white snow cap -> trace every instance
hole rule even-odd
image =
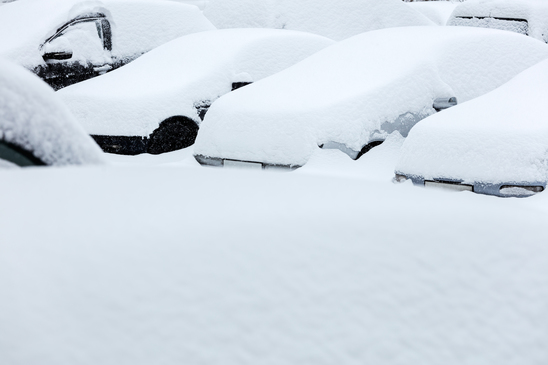
[[[548,178],[548,101],[548,61],[544,61],[523,72],[499,88],[481,97],[450,109],[421,121],[410,133],[402,148],[401,158],[396,167],[396,171],[408,175],[420,176],[426,179],[441,178],[462,180],[466,183],[482,182],[495,183],[546,182]]]
[[[135,55],[139,55],[172,40],[185,35],[215,29],[196,6],[164,0],[102,0],[110,11],[114,20],[115,26],[113,33],[113,56],[120,58]]]
[[[337,40],[344,39],[363,32],[390,27],[425,25],[435,25],[429,19],[400,0],[346,0],[342,1],[324,0],[210,0],[204,11],[205,15],[219,28],[261,27],[297,30],[319,34]]]
[[[431,20],[437,25],[445,25],[454,10],[460,3],[458,3],[447,1],[416,1],[407,3],[407,5],[418,11]]]
[[[447,25],[471,25],[495,28],[513,31],[523,31],[530,36],[548,43],[548,2],[545,0],[468,0],[455,8],[448,21]],[[459,19],[460,17],[499,18],[504,20],[497,22],[496,20],[486,19],[477,20]],[[522,29],[522,26],[511,20],[523,20],[527,21],[527,29]]]
[[[56,32],[58,28],[79,15],[97,12],[104,13],[111,22],[113,35],[113,44],[112,55],[119,58],[136,57],[163,43],[186,34],[213,29],[215,28],[195,6],[162,0],[105,0],[97,1],[75,0],[19,0],[3,6],[0,15],[0,55],[26,67],[31,68],[44,63],[38,48],[45,40]]]
[[[383,140],[397,122],[413,115],[425,116],[434,113],[433,100],[437,98],[456,96],[459,102],[464,102],[494,89],[525,69],[548,57],[548,46],[534,39],[505,31],[465,27],[409,27],[386,29],[362,34],[336,44],[277,74],[222,97],[210,109],[200,129],[195,146],[195,155],[276,164],[303,166],[319,145],[329,142],[337,142],[357,152],[370,141]]]
[[[33,153],[36,158],[49,165],[95,164],[104,162],[102,151],[76,121],[67,109],[58,99],[53,90],[36,76],[23,68],[4,60],[0,60],[0,139],[18,146]]]
[[[148,136],[168,117],[183,115],[200,123],[195,103],[210,102],[230,91],[234,82],[252,82],[273,74],[334,43],[332,40],[317,35],[301,32],[267,29],[230,29],[198,33],[182,37],[163,45],[125,66],[102,76],[64,88],[58,94],[90,134],[109,135]]]

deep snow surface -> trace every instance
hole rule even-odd
[[[355,162],[339,151],[318,149],[308,165],[292,173],[267,173],[198,167],[189,149],[161,156],[110,156],[115,167],[0,170],[1,204],[0,229],[0,363],[5,364],[315,364],[545,364],[548,360],[548,275],[547,193],[525,199],[506,199],[417,188],[409,184],[396,185],[389,182],[402,140],[394,137]]]

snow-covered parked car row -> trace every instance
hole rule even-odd
[[[123,154],[137,154],[146,152],[157,154],[187,147],[194,143],[200,123],[212,102],[220,96],[243,86],[279,72],[335,42],[326,38],[309,33],[271,29],[228,29],[198,33],[177,39],[157,48],[124,67],[101,77],[71,86],[59,91],[59,95],[80,122],[105,151]]]
[[[281,167],[291,169],[303,166],[318,147],[339,149],[355,160],[382,141],[391,133],[398,132],[405,136],[418,121],[452,105],[470,100],[494,89],[522,71],[548,57],[548,47],[539,41],[510,32],[462,27],[409,27],[386,29],[364,33],[328,47],[296,65],[269,78],[219,99],[211,108],[199,132],[194,151],[198,161],[204,165],[220,166],[245,163],[260,168]]]
[[[200,164],[209,166],[295,169],[305,165],[318,149],[338,149],[355,161],[394,133],[407,137],[395,180],[411,179],[416,185],[441,186],[501,196],[525,196],[544,190],[548,179],[547,157],[540,139],[526,147],[530,132],[542,129],[538,120],[502,128],[504,136],[513,136],[509,129],[523,130],[522,139],[480,138],[481,132],[494,129],[487,116],[514,119],[527,104],[507,96],[522,90],[533,77],[521,76],[507,86],[497,89],[520,73],[548,58],[548,28],[543,19],[547,6],[538,0],[470,0],[464,3],[407,4],[398,0],[354,0],[339,4],[328,1],[211,0],[207,1],[127,0],[18,0],[0,8],[0,55],[34,72],[56,90],[68,119],[77,123],[105,152],[128,155],[165,153],[194,145],[192,154]],[[0,135],[1,146],[13,162],[14,153],[24,151],[33,164],[54,164],[17,137],[14,127]],[[511,164],[509,158],[496,157],[497,146],[520,158]],[[544,109],[533,109],[540,119],[545,113]],[[27,126],[37,119],[27,116]],[[487,114],[475,113],[483,107]]]

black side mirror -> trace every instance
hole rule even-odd
[[[44,61],[53,60],[64,60],[72,58],[73,53],[70,51],[62,51],[60,52],[51,52],[45,53],[41,56],[43,57]]]

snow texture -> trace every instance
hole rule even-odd
[[[102,151],[76,121],[67,109],[58,99],[49,86],[25,69],[4,60],[0,60],[0,140],[14,144],[31,152],[43,162],[49,165],[94,164],[104,163]]]
[[[231,91],[233,82],[253,82],[283,70],[312,54],[334,43],[332,40],[317,35],[301,32],[270,29],[228,29],[194,34],[180,38],[161,46],[128,65],[100,77],[64,88],[58,94],[89,133],[103,135],[147,136],[155,130],[163,120],[173,116],[183,115],[200,123],[196,106],[202,102],[208,105],[220,96]]]
[[[395,169],[404,174],[420,176],[427,179],[444,178],[462,180],[466,183],[482,182],[491,183],[511,183],[516,182],[535,183],[548,181],[548,93],[545,88],[548,83],[548,61],[544,61],[530,68],[499,88],[481,97],[445,111],[421,121],[411,132],[403,147],[401,159]]]
[[[170,0],[182,3],[189,4],[197,6],[200,10],[203,10],[206,6],[208,2],[208,0]]]
[[[288,174],[221,170],[179,165],[0,171],[0,190],[4,192],[0,218],[0,364],[88,365],[262,364],[503,365],[539,365],[548,363],[548,281],[548,232],[546,228],[548,193],[525,199],[499,199],[467,193],[435,192],[367,177],[377,175],[372,162],[389,163],[381,153],[352,162],[339,151],[316,150],[314,164]],[[325,176],[327,165],[338,160],[347,162],[339,176]],[[397,152],[389,141],[370,152]],[[142,161],[161,156],[142,155],[137,158]],[[311,171],[312,167],[324,170],[322,176]],[[342,177],[344,172],[363,176]],[[172,156],[181,156],[188,151],[178,151]],[[136,158],[113,156],[128,161]]]
[[[413,2],[407,3],[407,5],[418,11],[428,18],[437,25],[444,26],[454,10],[458,3],[447,1],[417,1]]]
[[[93,1],[71,0],[19,0],[3,6],[0,15],[0,55],[31,69],[44,63],[39,47],[45,40],[56,32],[58,28],[77,16],[97,12],[105,14],[111,22],[113,35],[113,44],[112,57],[123,60],[132,59],[165,42],[186,34],[214,29],[213,25],[207,20],[195,6],[160,0],[111,0]],[[86,38],[74,41],[85,42]]]
[[[341,40],[364,32],[383,28],[392,27],[426,25],[435,25],[429,19],[400,0],[347,0],[343,1],[321,0],[210,0],[204,11],[205,15],[219,28],[238,28],[247,27],[256,28],[260,27],[299,30],[319,34],[337,40]]]
[[[329,47],[288,69],[221,98],[213,105],[203,122],[196,141],[195,153],[203,156],[286,165],[304,165],[318,146],[330,142],[336,142],[358,152],[369,142],[384,139],[392,130],[409,128],[415,116],[423,117],[435,113],[432,105],[435,98],[456,96],[459,102],[464,102],[494,89],[528,67],[548,57],[548,46],[534,39],[498,30],[462,27],[408,27],[388,29],[364,33]]]
[[[494,28],[523,33],[523,24],[517,24],[511,19],[517,19],[526,20],[528,29],[526,34],[542,41],[548,42],[548,3],[544,0],[468,0],[455,8],[455,9],[446,25],[457,25],[474,26]],[[463,19],[460,17],[468,17],[487,18],[485,19]],[[498,20],[493,18],[501,18],[509,20]]]
[[[103,0],[106,5],[111,12],[115,23],[115,28],[113,38],[113,56],[119,58],[128,57],[132,58],[179,37],[193,33],[216,29],[202,14],[195,6],[170,1],[156,0]]]

